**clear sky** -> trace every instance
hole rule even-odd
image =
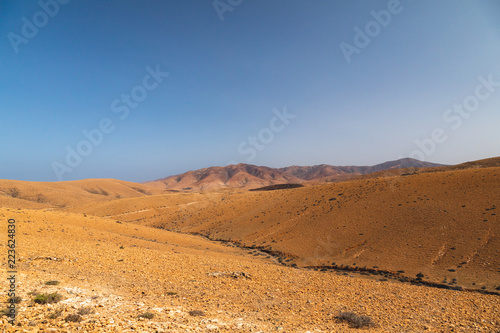
[[[239,162],[276,167],[323,164],[344,165],[371,165],[408,156],[434,162],[452,164],[500,155],[500,0],[391,1],[221,0],[214,1],[188,0],[55,0],[25,1],[7,0],[0,3],[0,178],[39,181],[70,180],[88,178],[114,178],[132,181],[146,181],[205,167]]]

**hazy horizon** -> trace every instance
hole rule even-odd
[[[296,165],[372,165],[407,157],[440,164],[453,164],[499,156],[500,90],[500,2],[492,0],[475,3],[448,0],[440,2],[401,0],[363,2],[247,1],[186,2],[41,0],[34,2],[5,1],[0,9],[0,29],[4,37],[0,43],[0,73],[2,80],[0,111],[3,116],[0,179],[47,181],[105,178],[142,182],[207,167],[241,163],[277,167]]]
[[[221,167],[225,167],[233,165],[241,164],[252,165],[259,167],[267,167],[277,169],[296,166],[299,167],[307,167],[312,166],[327,165],[337,167],[365,167],[374,166],[388,162],[396,161],[402,159],[406,159],[410,157],[404,157],[396,160],[386,161],[379,162],[371,165],[336,165],[323,163],[311,165],[301,165],[297,164],[272,166],[247,163],[241,162],[236,164],[220,165],[214,165],[202,167],[195,169],[187,169],[176,174],[171,174],[163,176],[159,178],[153,179],[147,179],[134,182],[143,183],[152,182],[166,178],[175,176],[183,174],[188,172],[193,171],[215,167],[216,168]],[[69,181],[72,181],[94,179],[112,179],[128,181],[126,179],[122,179],[105,177],[93,177],[91,178],[87,178],[73,179]],[[446,166],[457,165],[455,164],[446,164],[430,161],[424,161],[434,164],[440,164]],[[473,161],[463,161],[456,164],[460,164]],[[0,178],[0,179],[13,180],[21,180],[19,179],[12,179]],[[33,181],[36,182],[47,182],[45,181]],[[494,158],[493,156],[489,158]]]

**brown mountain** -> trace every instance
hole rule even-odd
[[[187,172],[183,174],[172,176],[147,183],[150,185],[154,185],[158,187],[165,188],[172,190],[208,190],[225,187],[234,188],[254,188],[276,184],[291,183],[295,183],[302,182],[302,179],[280,171],[280,170],[267,167],[243,164],[231,165],[224,167],[211,167]]]
[[[278,184],[330,182],[349,179],[355,176],[369,174],[375,172],[405,168],[440,167],[444,165],[420,161],[409,158],[406,158],[370,166],[334,166],[325,164],[312,166],[293,166],[281,168],[274,168],[244,164],[230,165],[223,167],[213,167],[196,170],[156,180],[147,183],[156,187],[180,191],[193,191],[210,190],[220,188],[242,188],[249,189]]]

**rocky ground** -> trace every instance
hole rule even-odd
[[[344,332],[357,329],[335,318],[340,311],[350,311],[370,318],[373,324],[364,330],[372,332],[496,332],[500,330],[500,297],[469,292],[446,290],[373,279],[339,273],[314,271],[282,266],[260,253],[214,243],[204,239],[127,223],[119,223],[115,220],[49,210],[29,210],[0,208],[1,228],[7,230],[7,219],[16,219],[17,296],[21,296],[15,326],[9,324],[6,317],[1,317],[0,326],[6,332]],[[48,304],[35,303],[36,295],[56,293],[62,298],[57,302]],[[6,255],[2,263],[3,276],[7,276],[7,237],[0,240],[0,251]],[[7,300],[8,283],[5,277],[0,284],[3,299]]]

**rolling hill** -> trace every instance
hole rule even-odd
[[[0,179],[0,205],[4,207],[45,208],[59,208],[68,207],[85,204],[92,204],[125,198],[130,198],[144,196],[154,194],[164,193],[164,191],[141,184],[111,179],[90,179],[74,181],[58,182],[34,182],[11,180],[4,180]]]
[[[125,199],[75,207],[70,210],[179,232],[199,234],[214,240],[229,242],[278,254],[289,264],[305,266],[341,266],[377,268],[393,272],[404,271],[403,275],[413,277],[422,272],[426,280],[438,283],[456,281],[457,285],[469,288],[483,287],[494,292],[500,280],[500,221],[496,212],[500,201],[500,167],[471,169],[424,173],[407,176],[381,177],[373,179],[364,179],[267,192],[232,192],[185,193]]]
[[[500,199],[500,157],[453,166],[419,168],[403,161],[372,167],[346,167],[342,170],[327,166],[275,169],[242,165],[188,173],[184,182],[237,184],[250,175],[255,183],[282,182],[263,191],[250,191],[245,188],[212,187],[211,191],[176,192],[157,184],[139,184],[110,179],[92,179],[68,182],[48,183],[0,180],[0,213],[6,231],[9,218],[16,220],[21,303],[19,307],[19,325],[23,327],[92,331],[110,329],[183,332],[189,330],[230,332],[239,331],[306,331],[345,332],[349,326],[335,319],[338,311],[351,310],[371,317],[376,323],[369,332],[413,331],[465,331],[490,332],[500,328],[500,220],[498,214]],[[60,292],[65,300],[58,306],[43,306],[33,302],[33,292]],[[64,318],[81,310],[83,305],[93,308],[79,323],[68,323]],[[337,172],[351,175],[349,180],[339,181]],[[283,186],[285,182],[301,182],[307,186]],[[47,286],[44,281],[60,281],[62,286]],[[0,267],[6,274],[8,262],[4,259]],[[155,319],[139,317],[140,313],[150,313]],[[7,254],[6,237],[0,246]],[[0,326],[7,325],[5,318],[0,317]],[[191,313],[203,313],[203,320]],[[7,279],[0,286],[7,288]]]
[[[152,181],[146,184],[160,188],[179,191],[203,191],[221,188],[238,188],[249,189],[279,184],[330,182],[345,180],[360,175],[369,174],[373,172],[406,168],[439,167],[443,165],[415,160],[415,159],[407,158],[383,163],[373,166],[333,166],[324,164],[313,166],[293,166],[281,168],[274,168],[244,164],[232,165],[224,167],[213,167],[201,169]]]

